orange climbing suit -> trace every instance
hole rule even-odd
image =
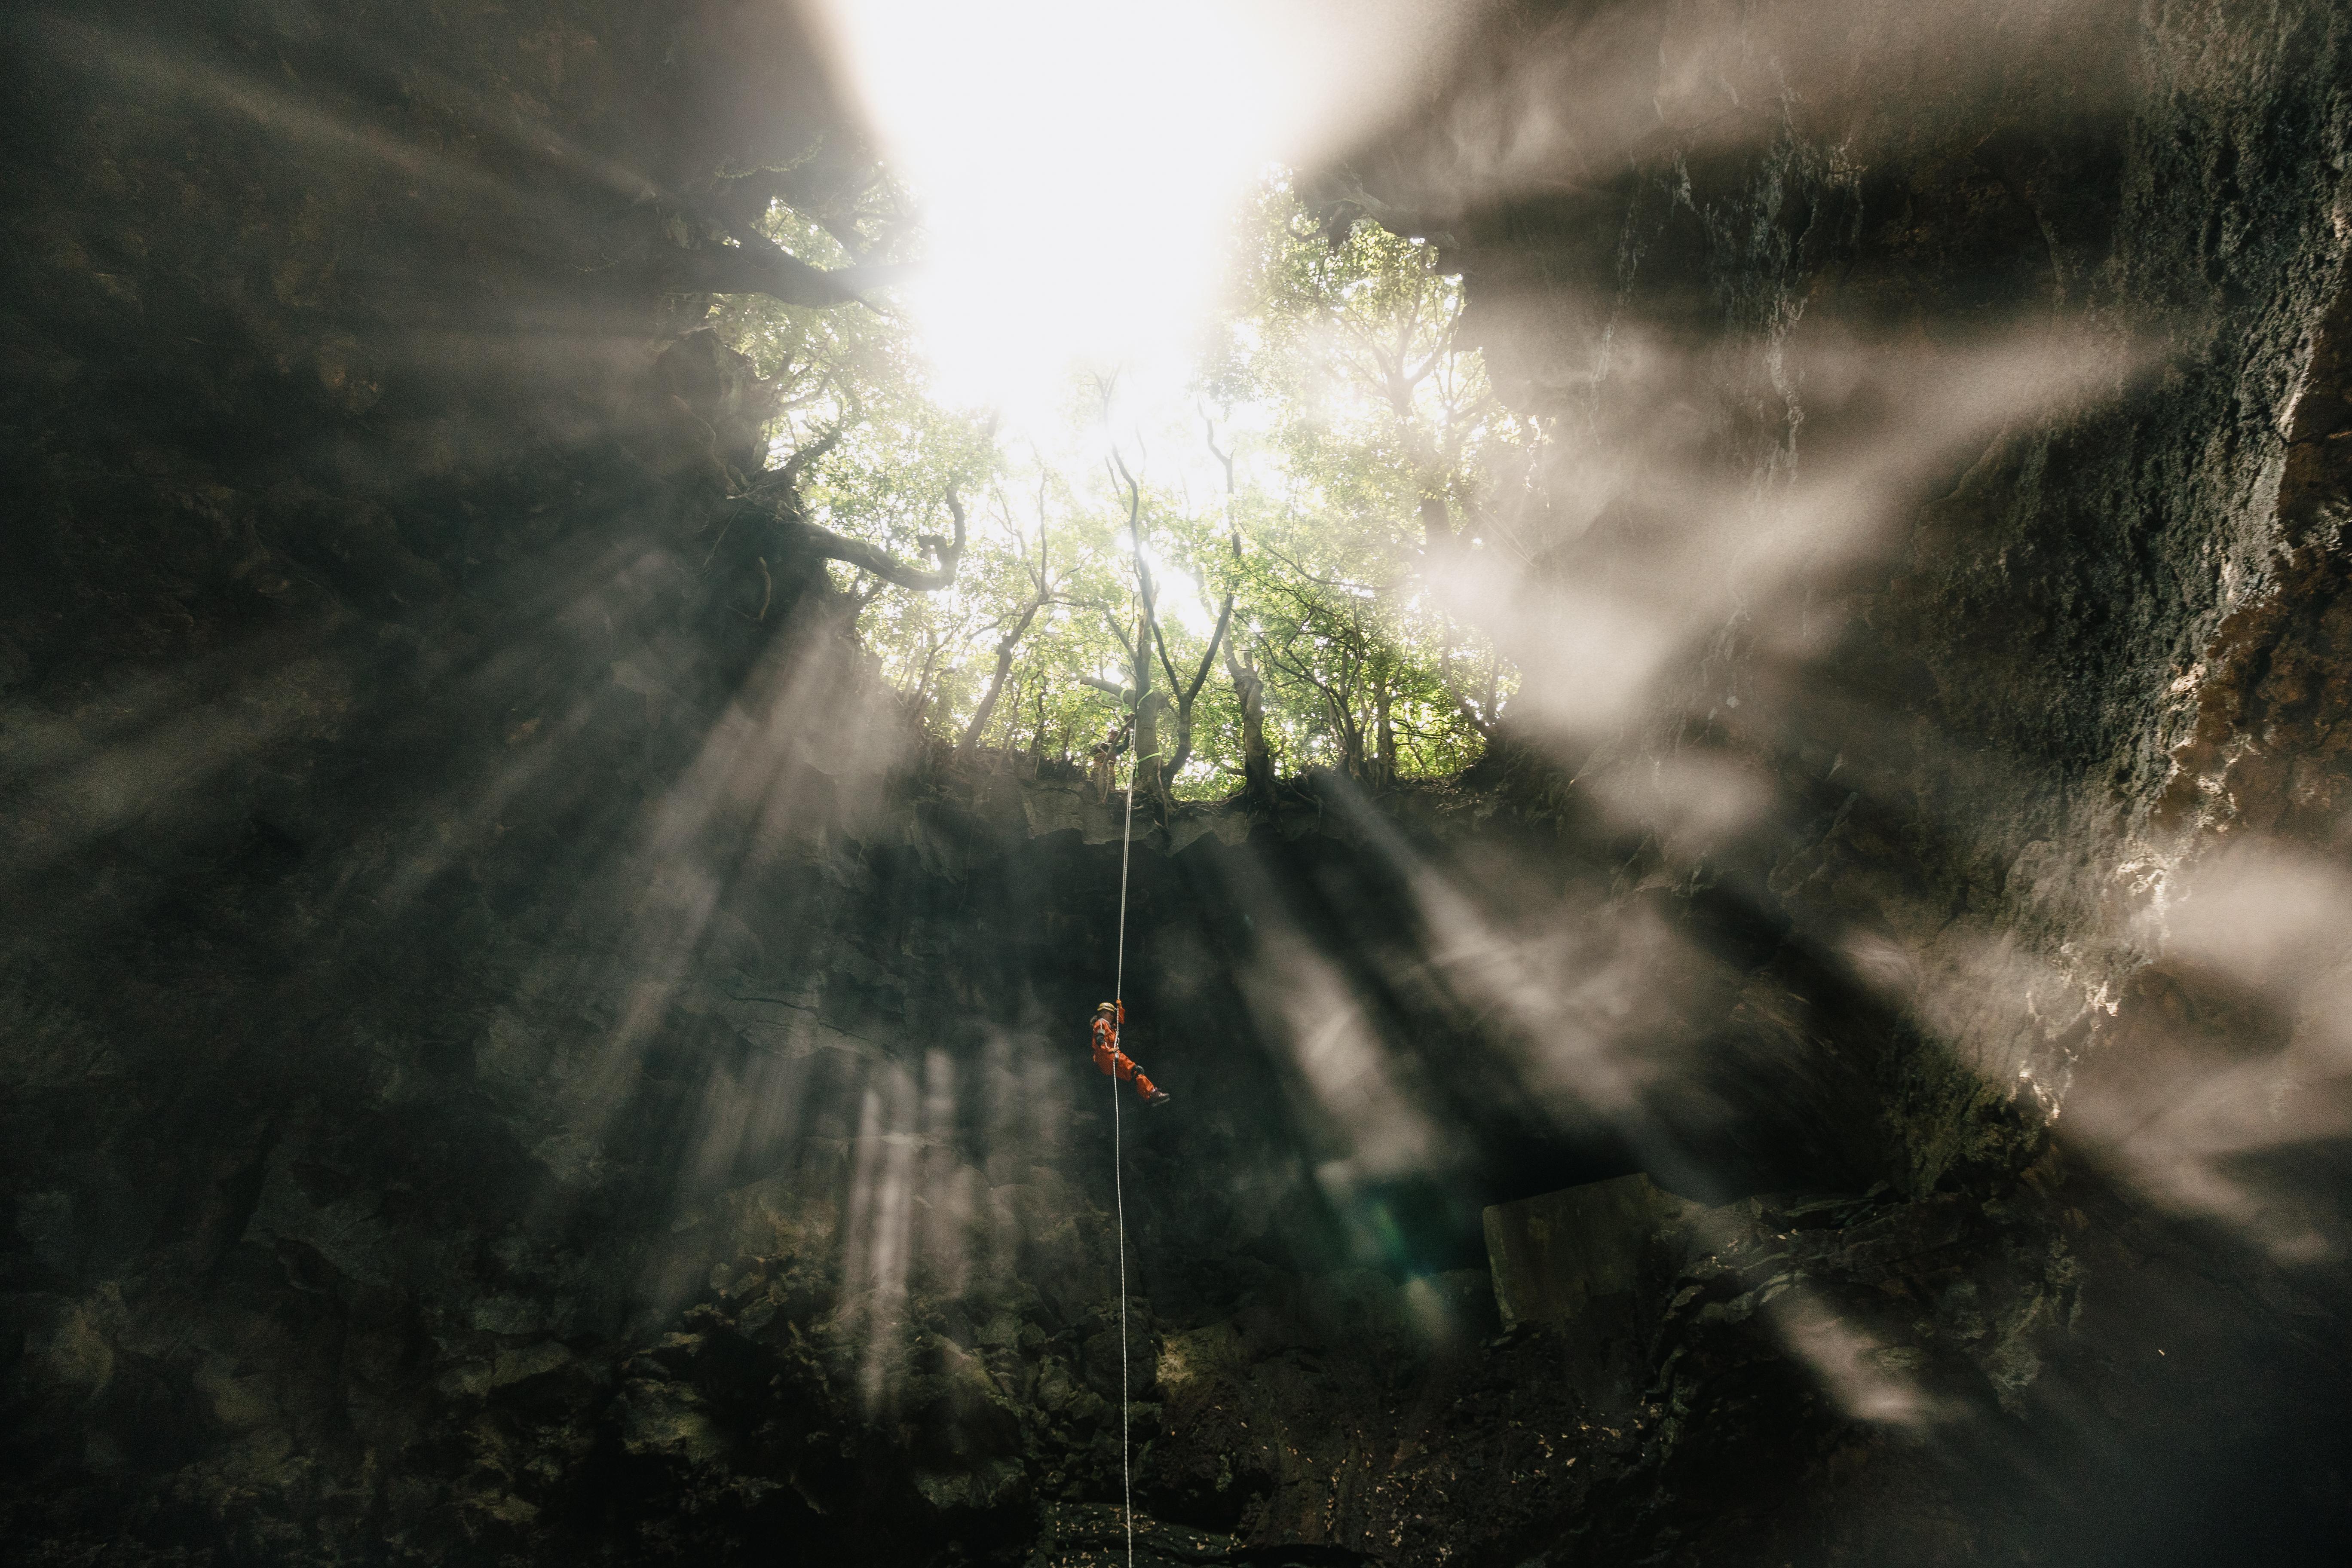
[[[1157,1098],[1160,1092],[1147,1075],[1143,1073],[1135,1062],[1118,1048],[1118,1031],[1124,1021],[1123,1002],[1118,1004],[1116,1016],[1106,1016],[1098,1011],[1092,1023],[1092,1058],[1097,1070],[1106,1074],[1113,1074],[1120,1080],[1132,1080],[1139,1096],[1148,1102]]]

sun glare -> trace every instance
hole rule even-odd
[[[1216,285],[1226,216],[1268,162],[1300,163],[1363,128],[1354,106],[1386,100],[1385,86],[1438,59],[1445,10],[1390,0],[1214,0],[1179,8],[1129,0],[1026,0],[985,7],[940,0],[826,0],[840,58],[890,157],[924,204],[931,264],[900,296],[919,322],[947,400],[1051,418],[1074,363],[1122,364],[1134,370],[1179,359]]]

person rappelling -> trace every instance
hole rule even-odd
[[[1158,1087],[1119,1047],[1119,1032],[1124,1021],[1123,1002],[1105,1002],[1097,1005],[1092,1025],[1092,1057],[1097,1070],[1123,1081],[1131,1080],[1146,1106],[1161,1106],[1170,1102],[1173,1096]]]

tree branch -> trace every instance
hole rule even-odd
[[[1158,637],[1154,586],[1141,551],[1139,526],[1140,509],[1139,484],[1115,445],[1110,455],[1118,476],[1126,484],[1129,493],[1129,524],[1132,550],[1139,578],[1144,618],[1148,631],[1139,628],[1136,643],[1132,647],[1139,709],[1142,695],[1149,691],[1150,641]],[[1170,683],[1174,684],[1172,670]]]
[[[763,294],[788,304],[814,308],[827,308],[862,300],[857,289],[886,280],[882,269],[861,268],[827,271],[798,259],[751,230],[750,242],[730,246],[716,245],[670,248],[671,279],[682,291],[729,294]]]
[[[967,541],[967,518],[952,483],[946,491],[947,503],[954,520],[952,541],[925,534],[920,541],[937,562],[936,567],[928,569],[908,563],[867,542],[846,538],[812,523],[801,522],[819,556],[846,563],[893,584],[917,591],[936,592],[953,584]]]
[[[797,507],[799,481],[807,468],[835,447],[845,433],[849,421],[846,416],[816,440],[795,450],[774,474],[772,481],[789,493]],[[770,478],[764,475],[754,482],[753,489],[767,488]]]
[[[1136,651],[1111,609],[1108,606],[1099,605],[1096,606],[1103,616],[1105,625],[1131,667],[1137,656]]]
[[[1202,658],[1194,678],[1185,691],[1184,703],[1188,709],[1204,685],[1228,626],[1234,602],[1234,594],[1229,591],[1223,600],[1219,616],[1208,646]]]
[[[874,308],[862,293],[918,270],[911,265],[867,265],[859,247],[844,242],[844,247],[860,264],[838,269],[819,268],[790,254],[761,232],[757,223],[767,208],[758,191],[730,192],[702,202],[679,199],[691,215],[725,230],[737,243],[736,247],[705,246],[680,250],[678,268],[694,290],[721,293],[761,293],[789,304],[823,308],[854,302]],[[841,232],[825,223],[839,240]]]
[[[1147,604],[1146,612],[1152,640],[1158,650],[1163,670],[1167,676],[1171,692],[1181,689],[1181,679],[1177,674],[1165,642],[1164,635],[1155,616]]]
[[[999,700],[1012,665],[1014,649],[1048,598],[1042,591],[1032,597],[1011,629],[1000,639],[995,653],[995,667],[991,683],[959,743],[959,754],[968,754],[974,749]]]

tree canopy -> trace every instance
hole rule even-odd
[[[1508,548],[1501,501],[1522,480],[1541,432],[1507,414],[1462,334],[1464,291],[1433,245],[1302,205],[1286,179],[1270,180],[1234,226],[1231,290],[1181,377],[1140,389],[1119,370],[1075,373],[1062,408],[1024,428],[940,400],[914,324],[877,298],[838,308],[738,293],[714,306],[718,325],[778,390],[768,483],[827,542],[840,585],[856,599],[856,632],[920,725],[961,747],[1081,762],[1113,726],[1131,722],[1144,785],[1180,797],[1220,796],[1319,766],[1343,769],[1370,786],[1454,772],[1475,758],[1506,713],[1517,677],[1486,640],[1444,608],[1444,568],[1461,552]],[[879,186],[867,213],[811,214],[775,200],[760,226],[780,249],[848,277],[888,266],[920,241],[903,198]]]

